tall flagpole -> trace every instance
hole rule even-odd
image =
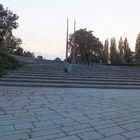
[[[74,19],[74,32],[75,34],[76,26],[76,21]]]
[[[73,46],[74,44],[73,49],[73,63],[75,63],[75,40],[74,38],[74,42]],[[75,33],[76,25],[76,21],[74,19],[74,35]]]
[[[66,39],[66,60],[68,57],[68,29],[69,23],[69,19],[67,17],[67,26]]]

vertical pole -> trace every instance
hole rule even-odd
[[[66,39],[66,60],[68,56],[68,29],[69,23],[69,19],[67,17],[67,26]]]
[[[74,32],[75,34],[76,25],[76,21],[74,19]]]
[[[75,63],[75,39],[74,37],[73,49],[73,63]],[[74,19],[74,35],[75,33],[76,25],[76,21]]]

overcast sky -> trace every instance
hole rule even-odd
[[[110,39],[112,37],[116,37],[117,43],[121,35],[123,38],[127,37],[131,48],[133,50],[135,46],[135,41],[137,36],[140,31],[140,0],[0,0],[0,3],[4,5],[5,9],[7,7],[15,13],[20,17],[18,21],[19,25],[18,29],[13,33],[17,36],[20,37],[23,41],[22,47],[26,50],[32,51],[37,55],[42,55],[48,59],[53,59],[57,57],[57,56],[63,59],[65,56],[66,32],[66,22],[67,16],[69,19],[69,32],[73,34],[73,22],[76,18],[76,29],[87,28],[87,30],[94,30],[94,35],[100,39],[103,44],[106,38]]]

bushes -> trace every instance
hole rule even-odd
[[[22,63],[11,56],[6,52],[6,50],[1,47],[0,48],[0,76],[7,73],[8,70],[16,68],[22,66]]]

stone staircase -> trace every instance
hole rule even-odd
[[[72,88],[104,88],[125,89],[140,89],[140,67],[131,66],[133,67],[125,66],[108,66],[102,65],[98,66],[94,66],[78,65],[74,64],[73,63],[71,72],[68,74],[68,78],[66,80],[64,79],[62,63],[51,61],[37,62],[35,61],[31,63],[28,63],[21,68],[13,71],[9,72],[9,74],[5,75],[1,78],[0,79],[0,86],[9,86],[40,87],[51,87]]]

